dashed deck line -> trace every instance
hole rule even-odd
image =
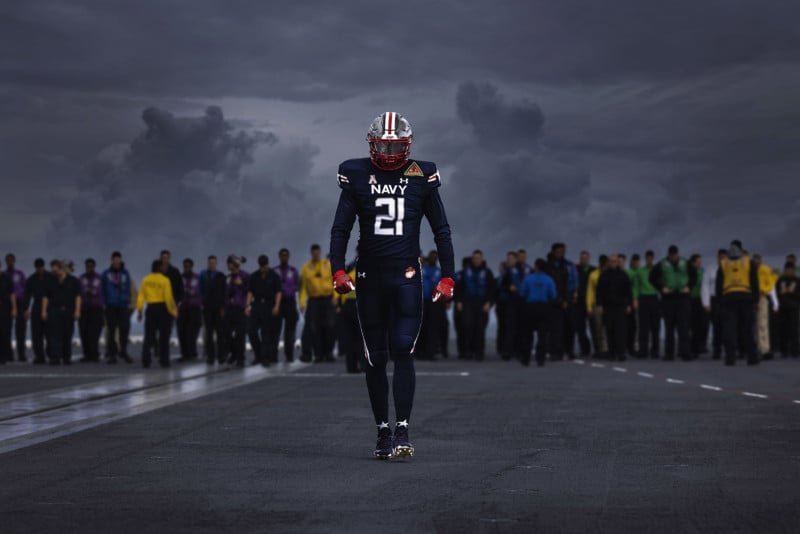
[[[704,383],[700,384],[691,384],[682,379],[668,377],[664,377],[664,381],[671,384],[695,386],[708,391],[720,392],[725,390],[722,387]],[[738,391],[734,388],[733,390],[729,389],[728,390],[745,397],[764,400],[769,399],[784,401],[789,401],[790,399],[779,396],[771,396],[766,394],[748,391]],[[649,379],[653,379],[657,376],[652,373],[642,371],[638,371],[635,375]],[[611,370],[621,373],[628,373],[628,368],[618,366],[610,366]],[[608,367],[604,364],[598,363],[589,363],[592,368],[603,368]],[[586,362],[583,360],[575,360],[572,362],[583,366]],[[800,399],[790,400],[793,404],[800,405]]]

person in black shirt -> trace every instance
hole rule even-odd
[[[781,351],[784,358],[789,357],[798,358],[800,354],[800,335],[797,330],[800,325],[800,278],[797,277],[794,263],[786,262],[784,272],[777,282],[776,287],[779,303],[779,332]]]
[[[617,255],[610,257],[608,269],[600,275],[597,287],[597,299],[599,310],[603,315],[609,346],[609,354],[612,361],[616,359],[622,361],[626,359],[626,338],[628,317],[631,313],[633,297],[630,279],[627,274],[621,267],[621,261]]]
[[[59,260],[51,260],[51,267],[52,277],[48,283],[42,305],[42,319],[47,322],[48,342],[48,355],[50,359],[50,365],[58,365],[63,362],[66,366],[71,363],[71,343],[74,331],[75,320],[79,320],[81,303],[80,290],[80,285],[76,278],[68,274],[63,262]]]
[[[0,271],[0,364],[4,364],[8,361],[13,361],[12,339],[12,322],[17,318],[17,311],[16,300],[11,275]]]
[[[182,276],[180,271],[171,264],[171,254],[169,250],[162,250],[160,256],[162,267],[162,273],[169,278],[175,302],[179,307],[183,299],[184,291]]]
[[[570,289],[570,265],[565,258],[566,248],[563,243],[554,243],[551,247],[551,251],[547,256],[547,263],[545,273],[551,277],[556,285],[557,301],[550,314],[551,322],[549,330],[549,352],[552,360],[562,360],[566,349],[569,355],[573,353],[573,347],[565,347],[565,327],[570,311],[570,306],[573,302],[573,295]]]
[[[250,320],[249,337],[254,353],[253,365],[261,364],[266,367],[273,363],[277,363],[278,339],[277,324],[277,318],[279,314],[282,294],[282,283],[279,276],[269,266],[269,260],[265,254],[258,257],[259,270],[252,274],[249,281],[249,287],[247,295],[247,306],[245,312]]]
[[[31,338],[34,355],[33,363],[37,365],[46,363],[45,355],[46,333],[46,324],[42,317],[42,303],[51,275],[45,268],[45,261],[41,258],[37,258],[34,263],[35,271],[26,281],[24,300],[20,312],[24,313],[25,317],[30,319],[31,329]]]
[[[207,269],[200,274],[200,288],[203,306],[204,343],[207,363],[212,364],[218,359],[219,363],[223,363],[225,359],[221,349],[222,335],[222,313],[225,303],[226,277],[222,272],[217,270],[218,258],[212,255],[207,258]]]

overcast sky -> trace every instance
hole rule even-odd
[[[339,161],[367,155],[366,128],[375,116],[390,109],[404,114],[415,129],[414,157],[438,162],[457,257],[484,248],[493,268],[507,248],[526,247],[533,256],[544,254],[552,241],[566,241],[573,258],[582,247],[593,252],[663,250],[674,241],[686,252],[711,253],[734,238],[776,260],[800,248],[800,6],[790,1],[672,0],[441,2],[254,2],[193,0],[161,2],[32,0],[0,6],[0,237],[27,269],[35,256],[97,257],[104,266],[111,250],[120,249],[140,274],[162,247],[172,249],[175,260],[235,252],[252,258],[288,246],[301,263],[312,241],[327,246],[338,193],[335,176]],[[424,225],[423,248],[431,248],[431,234]]]

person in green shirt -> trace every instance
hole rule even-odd
[[[704,270],[702,266],[702,258],[699,254],[695,254],[690,257],[689,263],[696,273],[694,283],[690,288],[691,307],[690,326],[690,347],[693,359],[708,352],[707,346],[707,342],[709,331],[709,316],[702,303],[701,294]]]
[[[660,358],[660,338],[661,314],[658,290],[649,282],[650,274],[654,266],[654,253],[651,249],[645,253],[645,265],[635,270],[632,282],[634,305],[639,322],[639,351],[637,356],[641,358],[651,358],[656,359]]]
[[[692,359],[689,340],[689,327],[691,312],[690,288],[696,283],[696,273],[685,258],[681,256],[677,246],[671,245],[668,250],[668,255],[652,269],[649,279],[652,285],[658,289],[661,294],[661,309],[665,324],[665,350],[664,360],[675,360],[675,334],[677,333],[677,349],[678,357],[687,361]]]
[[[639,322],[637,313],[632,309],[632,313],[627,316],[626,347],[629,354],[635,357],[639,354],[638,340]],[[624,269],[631,283],[631,287],[633,287],[636,272],[640,266],[640,255],[635,253],[631,257],[630,263],[628,268]],[[624,259],[624,254],[619,256]]]

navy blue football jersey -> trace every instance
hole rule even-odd
[[[331,235],[330,255],[333,272],[344,270],[347,245],[354,222],[358,217],[359,225],[359,257],[373,259],[417,259],[420,251],[420,230],[422,218],[427,218],[433,232],[444,277],[454,277],[454,256],[449,225],[438,190],[441,182],[435,163],[411,160],[397,171],[385,171],[377,168],[369,158],[347,160],[339,166],[338,181],[341,191]]]

